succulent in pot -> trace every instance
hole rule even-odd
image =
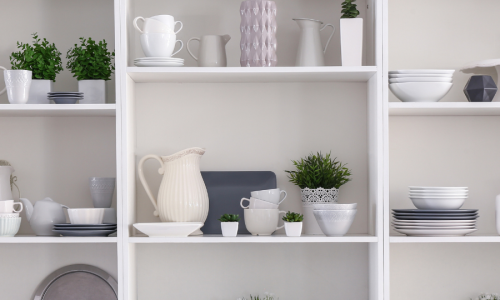
[[[220,222],[221,220],[221,225],[222,235],[225,237],[233,237],[237,236],[239,222],[240,218],[238,214],[223,214],[219,219]]]
[[[302,228],[302,222],[304,218],[302,214],[297,213],[288,211],[285,216],[284,215],[282,219],[285,223],[285,227],[286,235],[292,237],[297,237],[301,236]]]

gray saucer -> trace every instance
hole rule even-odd
[[[57,232],[63,236],[72,236],[83,237],[100,236],[105,237],[117,231],[115,230],[117,229],[109,230],[62,230],[54,229],[53,232]]]
[[[433,210],[415,209],[393,209],[392,208],[393,212],[400,213],[474,213],[478,211],[478,209],[452,209],[448,210],[440,209]]]
[[[76,224],[66,223],[63,223],[59,224],[54,224],[54,227],[61,227],[59,226],[66,227],[104,227],[102,226],[111,227],[115,227],[118,225],[116,224],[109,223],[97,224]]]

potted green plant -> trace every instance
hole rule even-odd
[[[500,298],[499,294],[487,294],[483,293],[474,299],[474,300],[500,300]]]
[[[340,24],[341,50],[342,66],[362,66],[363,33],[363,18],[357,18],[360,12],[357,10],[357,6],[354,2],[357,0],[345,0],[342,5]]]
[[[75,44],[74,47],[69,49],[66,56],[68,61],[66,66],[77,79],[79,92],[83,92],[84,99],[80,100],[80,104],[101,104],[105,103],[106,89],[105,81],[109,80],[115,68],[112,61],[116,53],[110,53],[107,48],[107,44],[105,40],[97,42],[90,38],[87,39],[82,37],[80,39],[80,45]]]
[[[335,158],[333,160],[330,153],[323,155],[320,151],[316,154],[312,154],[298,161],[292,161],[297,170],[291,171],[286,171],[289,175],[290,182],[300,187],[305,218],[304,225],[304,233],[309,234],[323,234],[314,217],[312,205],[319,203],[333,203],[337,201],[338,193],[340,187],[350,181],[351,171]]]
[[[284,217],[282,218],[285,223],[285,227],[286,235],[290,237],[299,237],[301,236],[302,228],[303,215],[298,213],[288,211]]]
[[[237,236],[239,222],[240,218],[238,214],[223,214],[219,219],[221,222],[222,235],[225,237],[233,237]]]
[[[48,100],[47,93],[52,92],[54,82],[57,74],[63,70],[62,65],[61,55],[54,43],[50,44],[44,37],[43,41],[38,37],[37,33],[33,33],[33,44],[17,42],[18,52],[13,52],[10,56],[10,61],[12,66],[12,70],[27,70],[32,71],[32,79],[27,104],[50,104],[50,100]]]

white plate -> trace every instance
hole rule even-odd
[[[396,227],[406,227],[410,226],[411,227],[415,226],[419,227],[432,228],[453,227],[460,226],[471,227],[475,227],[476,223],[408,223],[392,222],[392,225]]]
[[[134,64],[139,63],[171,63],[184,63],[184,60],[149,60],[147,61],[134,61]]]
[[[174,62],[138,62],[133,64],[137,65],[135,66],[142,67],[181,67],[185,64],[182,63]]]
[[[186,237],[204,225],[204,223],[200,222],[158,222],[154,223],[137,223],[132,225],[137,229],[150,237]]]
[[[435,69],[408,69],[404,70],[401,70],[389,71],[389,74],[452,74],[456,71],[455,70]]]
[[[411,78],[395,78],[389,79],[389,83],[395,83],[414,82],[449,82],[451,83],[453,79],[452,78],[438,77],[413,77]]]
[[[143,57],[141,58],[137,58],[133,60],[135,61],[139,61],[156,60],[185,60],[181,58],[171,57]]]
[[[392,222],[405,223],[434,223],[438,224],[457,223],[474,223],[477,221],[475,220],[396,220]]]
[[[434,187],[416,186],[409,186],[409,189],[412,190],[466,190],[469,188],[467,187]]]
[[[396,229],[423,229],[434,230],[453,229],[474,229],[477,227],[473,226],[442,226],[438,227],[424,226],[406,226],[394,225],[393,228]]]
[[[390,73],[389,78],[406,78],[425,77],[431,77],[448,78],[452,78],[453,76],[453,74],[391,74]]]
[[[404,102],[437,102],[443,98],[449,91],[453,85],[453,83],[447,82],[408,82],[404,83],[390,83],[389,87],[393,94],[399,99]]]
[[[463,236],[478,230],[476,229],[451,229],[435,230],[413,229],[393,229],[396,231],[409,236],[425,236],[429,237],[436,236]]]
[[[426,193],[410,192],[409,194],[410,196],[419,197],[424,197],[428,198],[441,197],[451,198],[458,197],[467,197],[468,195],[468,193]]]

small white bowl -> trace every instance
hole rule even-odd
[[[451,83],[452,82],[452,78],[440,77],[411,77],[409,78],[393,78],[389,79],[389,83],[397,83],[416,82],[447,82]]]
[[[411,200],[417,209],[458,209],[462,207],[466,199],[467,198],[457,198],[453,199],[453,198],[446,199],[420,198],[410,197]]]
[[[391,79],[396,78],[413,78],[418,77],[416,78],[423,77],[433,77],[448,78],[452,78],[453,76],[453,74],[389,74],[389,78]]]
[[[313,213],[323,233],[327,236],[333,237],[336,236],[343,236],[347,233],[353,222],[357,211],[356,208],[352,210],[314,210]]]
[[[397,70],[387,72],[390,74],[446,74],[453,75],[455,71],[456,70],[448,69],[405,69],[401,70]]]
[[[0,218],[0,237],[12,237],[16,235],[19,230],[21,222],[21,217],[14,218],[10,217],[8,217],[2,218],[4,217]]]
[[[397,98],[404,102],[437,102],[443,98],[449,91],[453,85],[453,83],[445,82],[408,82],[406,83],[390,83],[389,86],[390,89],[394,94]]]
[[[464,197],[468,197],[468,193],[413,193],[411,192],[409,193],[410,197],[418,197],[435,198],[444,197],[449,198]]]
[[[324,203],[320,204],[313,204],[313,209],[316,210],[349,210],[356,209],[357,207],[357,203],[348,204],[330,203]]]
[[[416,186],[409,186],[409,189],[412,190],[424,190],[422,191],[431,190],[445,191],[452,190],[468,190],[468,187],[434,187]]]
[[[104,216],[105,208],[82,208],[80,209],[67,209],[71,224],[101,224]]]

